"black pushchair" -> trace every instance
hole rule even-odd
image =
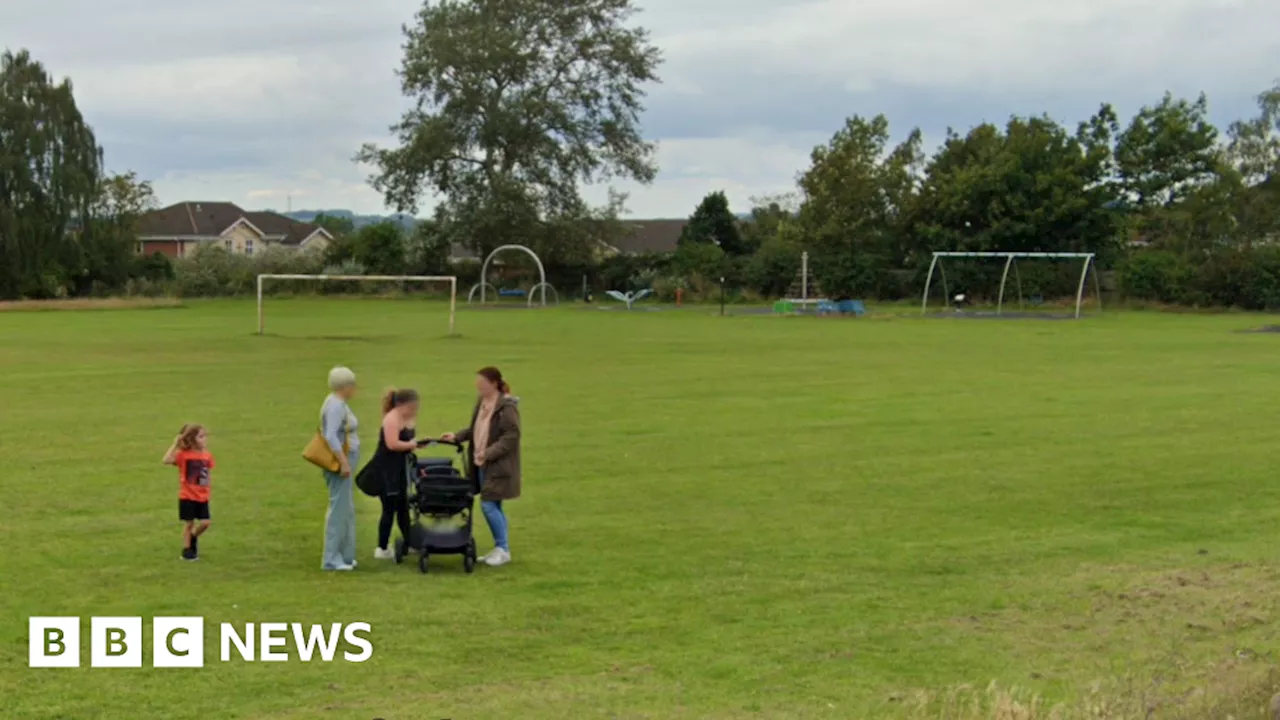
[[[408,500],[412,521],[408,542],[398,538],[393,549],[396,564],[401,564],[410,549],[419,552],[419,567],[422,573],[428,573],[428,560],[431,555],[462,554],[465,572],[472,573],[477,562],[477,548],[473,533],[474,500],[479,491],[474,482],[455,466],[452,457],[414,457]],[[453,446],[461,459],[463,451],[462,444],[430,439],[417,442],[420,449],[435,446]]]

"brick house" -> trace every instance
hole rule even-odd
[[[321,226],[297,221],[273,212],[244,210],[231,202],[183,202],[150,212],[140,218],[137,252],[146,255],[160,253],[173,258],[184,257],[202,244],[222,246],[232,253],[251,255],[272,244],[295,249],[323,249],[335,238]]]

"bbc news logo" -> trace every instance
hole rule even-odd
[[[219,625],[219,658],[221,662],[232,662],[234,658],[250,662],[287,662],[293,659],[288,650],[291,643],[298,660],[332,662],[339,657],[347,662],[363,663],[372,658],[371,627],[367,622],[345,624],[247,623],[242,628],[227,622]],[[203,617],[154,617],[151,624],[151,666],[158,668],[199,668],[205,665],[205,622]],[[89,666],[95,668],[143,668],[143,617],[91,617],[90,621]],[[29,617],[29,668],[72,668],[81,666],[81,617]]]

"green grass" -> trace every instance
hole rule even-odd
[[[215,302],[144,311],[0,314],[0,715],[9,718],[857,718],[899,714],[914,694],[994,681],[1057,701],[1075,701],[1096,681],[1205,687],[1225,664],[1268,667],[1280,610],[1280,484],[1275,482],[1278,335],[1233,333],[1267,318],[1113,314],[1081,322],[715,317],[706,312],[461,311],[458,338],[444,339],[444,307],[411,301],[289,300],[270,303],[268,337],[256,337],[251,302]],[[431,575],[372,561],[378,503],[359,496],[359,571],[341,576],[319,572],[325,486],[298,454],[315,423],[327,369],[338,362],[355,368],[365,390],[354,405],[366,430],[377,425],[377,391],[394,383],[424,392],[424,430],[456,429],[467,420],[475,368],[496,363],[523,399],[525,497],[510,505],[514,564],[465,576],[457,559],[442,559]],[[208,630],[205,670],[35,670],[26,668],[28,615],[204,615],[208,622],[371,622],[376,653],[366,664],[216,662],[217,630]],[[217,461],[212,500],[214,523],[197,564],[180,563],[175,473],[158,461],[178,426],[190,420],[208,424]]]

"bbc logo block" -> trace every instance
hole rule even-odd
[[[139,617],[91,617],[89,621],[89,665],[95,668],[143,668],[143,619]],[[77,617],[30,617],[29,622],[29,668],[72,668],[81,666],[81,619]],[[204,666],[204,619],[200,617],[155,617],[152,623],[152,667],[199,668]]]
[[[241,627],[223,622],[218,627],[220,653],[216,657],[222,662],[236,662],[236,657],[245,662],[333,662],[339,658],[346,662],[365,663],[373,656],[370,624],[366,622],[316,624],[266,622],[245,624]],[[147,642],[143,617],[103,617],[88,618],[88,644],[89,666],[95,668],[141,668],[144,664],[144,646]],[[205,668],[205,619],[200,617],[155,617],[151,619],[150,640],[151,668]],[[82,618],[42,616],[29,618],[29,668],[69,668],[82,667]]]
[[[80,666],[80,617],[30,617],[29,622],[29,666],[47,668],[67,668]]]

